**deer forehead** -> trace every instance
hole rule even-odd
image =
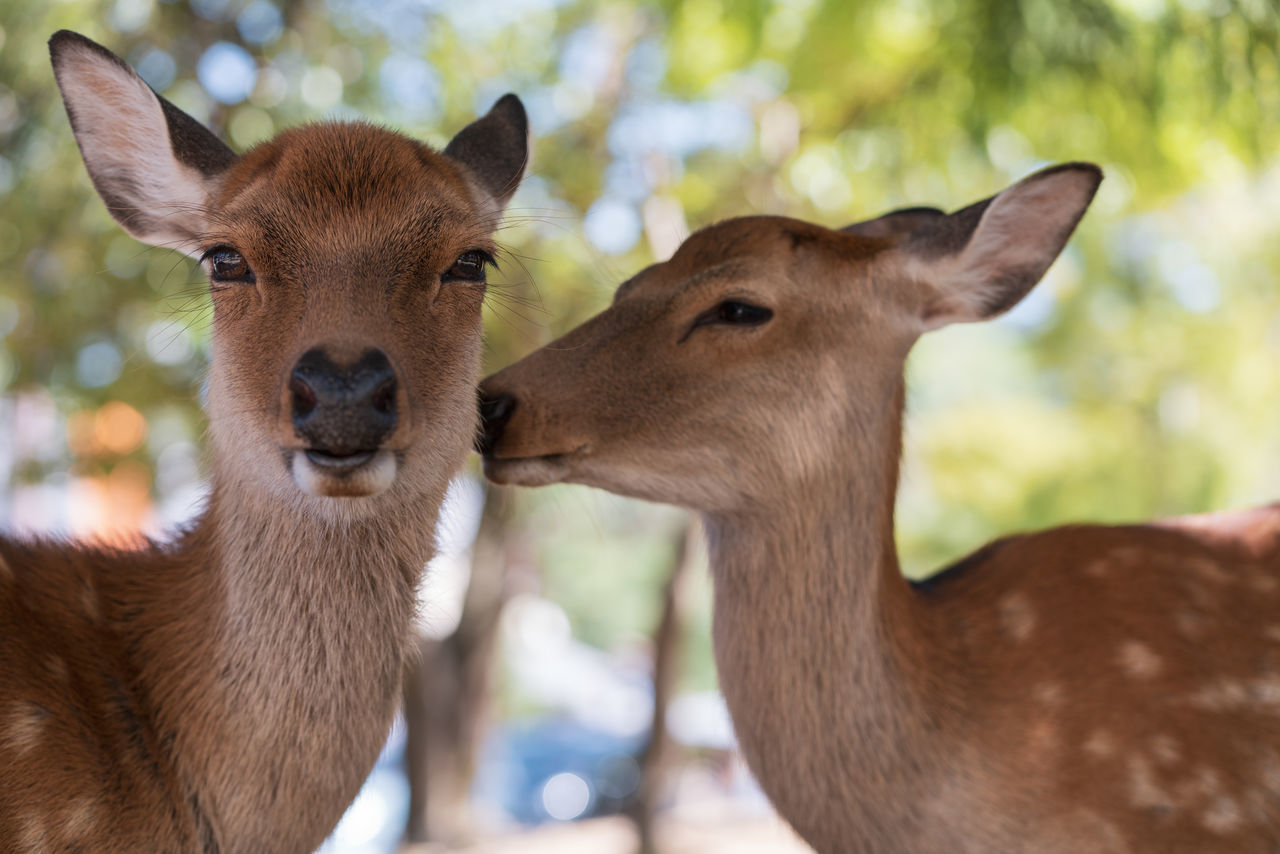
[[[866,278],[873,262],[890,243],[886,241],[846,234],[804,221],[774,216],[751,216],[721,221],[691,234],[668,261],[644,269],[618,288],[614,302],[633,297],[652,298],[691,297],[736,286],[752,287],[763,295],[820,297],[824,287],[848,290],[848,284]]]
[[[226,214],[219,226],[258,228],[285,239],[278,242],[297,244],[306,238],[381,243],[398,240],[426,249],[437,243],[483,242],[496,224],[496,212],[487,211],[457,168],[446,158],[426,146],[394,132],[363,123],[325,123],[291,129],[247,152],[228,173],[217,201]]]

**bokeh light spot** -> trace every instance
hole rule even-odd
[[[97,444],[110,453],[124,455],[131,453],[142,445],[147,433],[147,423],[141,413],[126,403],[119,401],[113,401],[106,404],[98,410],[94,420],[94,431]]]
[[[563,821],[575,819],[585,812],[590,802],[591,793],[588,784],[582,777],[570,772],[563,772],[554,775],[547,780],[542,789],[542,803],[547,812],[552,818]]]
[[[0,85],[0,134],[6,134],[15,129],[22,117],[16,97],[11,91]]]
[[[641,236],[642,220],[634,207],[616,199],[602,198],[593,204],[588,210],[584,219],[584,231],[591,244],[601,251],[611,254],[621,254],[633,248]]]
[[[233,142],[242,149],[271,137],[274,132],[274,123],[270,115],[264,110],[251,106],[244,106],[236,110],[232,117],[228,128]]]
[[[153,9],[153,0],[117,0],[108,15],[108,25],[119,32],[133,32],[139,30],[148,23]]]
[[[279,38],[283,31],[283,17],[279,9],[268,0],[253,0],[237,15],[237,28],[244,41],[253,45],[263,45],[272,43]]]
[[[14,188],[16,181],[15,173],[10,161],[6,158],[0,155],[0,194],[6,194]]]
[[[5,337],[15,329],[21,316],[20,308],[15,301],[7,297],[0,295],[0,338]]]
[[[190,0],[190,6],[197,15],[211,21],[218,21],[226,16],[231,0]]]
[[[341,101],[343,92],[343,82],[340,74],[335,70],[326,66],[307,68],[302,77],[301,84],[301,97],[308,105],[316,109],[322,110],[334,107]]]
[[[419,119],[429,117],[437,110],[440,85],[435,71],[422,59],[405,54],[395,53],[384,60],[379,70],[379,83],[385,100],[396,105],[397,111]]]
[[[274,107],[284,100],[288,93],[289,85],[287,78],[278,68],[268,66],[260,70],[255,88],[250,97],[251,102],[257,106],[267,108]]]
[[[230,42],[220,41],[210,46],[201,57],[197,65],[197,76],[204,89],[216,100],[225,104],[237,104],[244,100],[253,89],[257,78],[257,65],[253,57],[243,48]]]
[[[194,355],[195,349],[191,334],[185,325],[169,320],[158,320],[146,328],[145,349],[155,363],[166,365],[175,365],[184,363]]]
[[[122,369],[122,358],[116,347],[109,342],[99,341],[86,346],[79,351],[76,360],[76,375],[81,384],[88,388],[99,388],[110,384],[118,378]]]
[[[138,73],[146,83],[158,92],[162,92],[172,85],[176,77],[177,70],[176,63],[172,56],[164,50],[153,48],[145,53],[136,63],[135,68]]]

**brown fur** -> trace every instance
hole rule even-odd
[[[125,106],[119,120],[143,123],[137,138],[165,138],[161,112],[127,69],[103,49],[71,33],[53,39],[55,65],[96,183],[115,189],[146,216],[121,219],[129,227],[176,218],[198,238],[195,251],[228,244],[243,254],[256,275],[256,283],[216,285],[208,404],[212,458],[211,496],[199,520],[173,542],[130,552],[0,538],[0,840],[5,851],[307,852],[327,836],[373,765],[395,712],[419,577],[434,551],[433,528],[448,481],[460,466],[473,437],[484,284],[440,280],[460,253],[488,247],[504,195],[491,194],[473,162],[455,160],[396,133],[361,124],[320,124],[288,131],[212,174],[182,171],[179,136],[169,135],[179,164],[165,166],[207,203],[166,208],[119,168],[83,106],[99,85]],[[382,448],[395,456],[395,479],[381,492],[345,498],[303,493],[290,471],[290,457],[305,444],[292,431],[285,390],[290,370],[302,353],[319,345],[345,359],[373,346],[385,352],[397,373],[399,421]],[[506,102],[501,120],[523,119],[518,103]],[[473,137],[468,157],[484,158],[484,144]],[[500,163],[523,160],[502,143]],[[168,154],[152,146],[141,153],[161,163]]]
[[[695,233],[671,260],[640,273],[602,314],[484,382],[482,399],[514,398],[505,427],[490,429],[485,471],[497,481],[533,485],[569,480],[699,510],[707,530],[715,590],[715,649],[721,683],[745,756],[781,815],[820,852],[1259,852],[1280,851],[1280,507],[1144,526],[1060,528],[997,542],[923,585],[902,578],[893,539],[905,358],[916,337],[935,322],[934,306],[989,315],[1024,291],[1062,246],[1096,186],[1096,172],[1066,166],[1031,178],[991,202],[1007,235],[993,234],[970,212],[928,231],[854,227],[844,233],[770,216],[731,220]],[[775,316],[761,326],[692,326],[695,319],[728,298],[770,307]],[[982,251],[983,268],[965,267],[970,246]]]

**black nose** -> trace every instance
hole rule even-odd
[[[339,366],[320,348],[312,348],[299,359],[290,376],[289,387],[292,400],[292,421],[297,435],[309,443],[309,450],[336,457],[343,457],[375,451],[394,430],[398,421],[396,399],[397,382],[394,370],[383,352],[375,349],[367,350],[353,365]]]
[[[517,407],[517,399],[512,395],[503,393],[493,397],[481,397],[479,404],[481,423],[481,433],[476,442],[476,451],[486,456],[492,455],[506,425]]]

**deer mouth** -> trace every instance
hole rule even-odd
[[[394,453],[387,449],[372,449],[341,453],[313,448],[288,451],[290,473],[299,489],[305,493],[320,497],[369,497],[385,491],[395,479],[399,463]]]
[[[485,454],[483,463],[485,476],[495,483],[504,485],[541,486],[563,482],[570,476],[573,463],[588,449],[586,444],[568,452],[519,457],[499,457]]]
[[[339,474],[355,471],[373,459],[377,452],[376,450],[357,451],[343,454],[315,449],[308,449],[304,452],[308,461],[326,471]]]

